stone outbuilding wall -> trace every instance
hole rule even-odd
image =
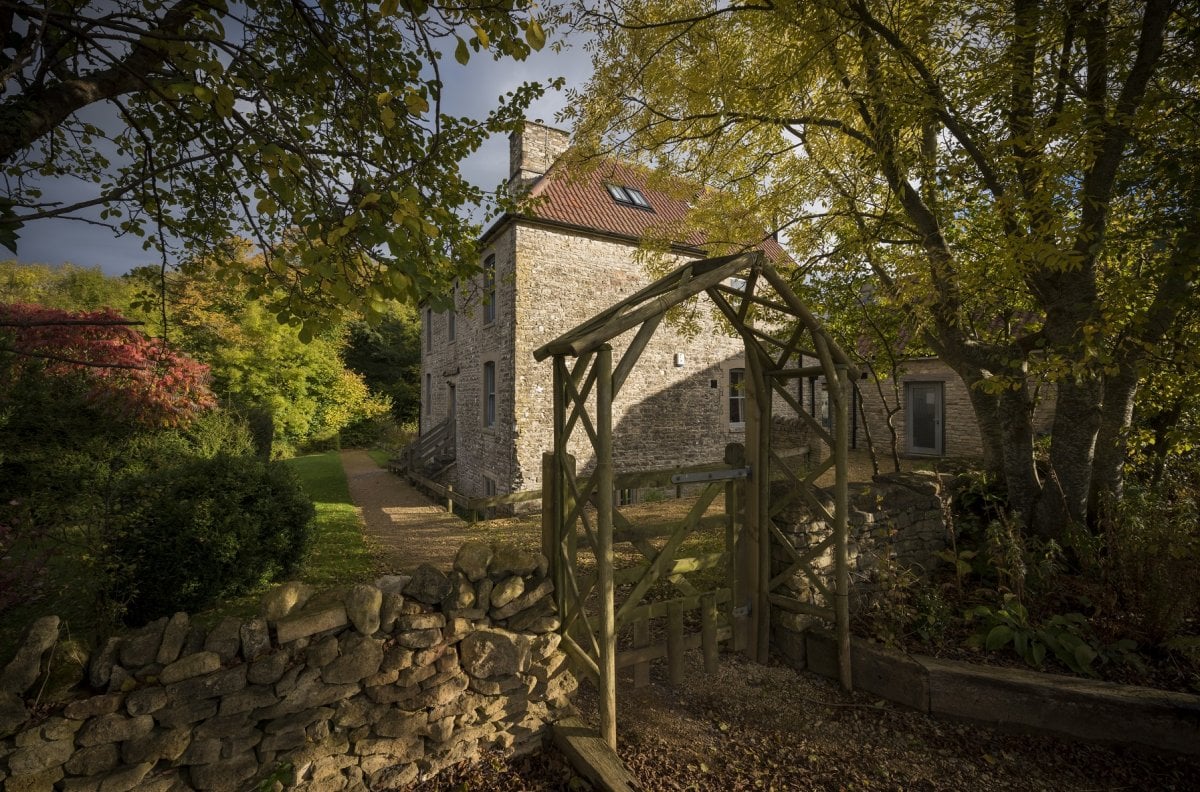
[[[572,712],[569,696],[576,686],[561,650],[545,557],[509,548],[468,542],[458,554],[450,576],[426,565],[411,576],[390,576],[343,591],[314,592],[306,585],[289,582],[265,597],[261,618],[229,619],[206,631],[182,612],[108,641],[91,658],[87,682],[95,692],[29,712],[24,697],[33,698],[58,636],[58,619],[50,616],[35,624],[27,641],[0,676],[0,787],[10,792],[57,789],[114,792],[129,790],[232,790],[286,787],[314,791],[400,788],[488,750],[514,755],[540,749],[552,721]]]

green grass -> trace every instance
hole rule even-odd
[[[312,546],[301,570],[300,579],[315,585],[332,585],[362,581],[372,576],[377,567],[376,557],[364,537],[361,521],[351,500],[348,485],[338,452],[330,452],[294,458],[285,462],[298,476],[305,491],[313,501],[316,508],[316,521]]]
[[[380,448],[368,449],[367,453],[376,464],[381,468],[386,468],[391,456],[389,452]]]

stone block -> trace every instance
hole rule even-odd
[[[121,759],[126,764],[136,764],[148,762],[152,765],[161,760],[173,762],[180,758],[189,746],[192,739],[192,732],[187,728],[176,728],[168,730],[157,730],[146,736],[126,741],[121,746]]]
[[[455,557],[454,564],[454,569],[462,574],[472,583],[477,582],[486,577],[493,553],[492,549],[487,543],[476,540],[469,540],[461,546]]]
[[[235,617],[225,617],[207,636],[204,646],[205,651],[217,653],[223,663],[229,663],[237,656],[241,646],[241,622]]]
[[[154,762],[145,762],[119,769],[107,775],[101,780],[99,788],[100,792],[128,792],[132,790],[141,788],[143,780],[154,766]]]
[[[372,731],[377,735],[384,737],[408,737],[423,734],[427,726],[429,718],[428,711],[416,711],[408,712],[389,707],[372,725]]]
[[[395,763],[406,763],[416,761],[424,755],[424,745],[422,739],[417,736],[391,738],[370,738],[361,740],[354,744],[354,753],[359,756],[386,756]]]
[[[280,621],[276,625],[276,634],[278,642],[281,646],[296,640],[343,627],[349,622],[344,605],[339,605],[309,613],[305,613]]]
[[[170,702],[170,697],[164,688],[153,686],[135,690],[129,693],[125,700],[125,709],[128,714],[135,717],[156,712],[160,710]]]
[[[327,684],[322,681],[318,670],[306,669],[300,676],[295,687],[277,704],[255,712],[257,719],[270,719],[312,708],[329,705],[356,694],[361,690],[357,684]]]
[[[37,680],[41,674],[44,656],[58,640],[60,620],[57,616],[46,616],[35,620],[13,657],[0,673],[0,693],[6,693],[21,697]]]
[[[509,631],[497,629],[476,630],[459,644],[459,652],[462,666],[470,676],[477,678],[486,678],[513,675],[521,668],[524,658],[528,656],[529,646],[527,640]]]
[[[247,683],[247,668],[244,664],[212,673],[195,677],[167,685],[166,689],[176,703],[229,695],[245,688]]]
[[[512,545],[498,545],[494,550],[488,569],[488,575],[496,581],[512,575],[523,577],[533,574],[539,567],[538,554]]]
[[[249,683],[273,685],[279,681],[287,668],[290,659],[287,651],[278,651],[259,658],[250,664],[247,671],[247,679]]]
[[[170,729],[203,721],[215,716],[218,710],[218,700],[214,698],[183,702],[177,701],[155,713],[153,717],[159,726]]]
[[[358,632],[365,636],[370,636],[379,631],[382,600],[382,591],[373,585],[359,584],[351,588],[346,597],[345,604],[348,618]]]
[[[260,685],[256,686],[249,686],[243,690],[224,697],[220,702],[218,713],[218,717],[224,717],[272,706],[278,702],[278,698],[271,687]]]
[[[247,753],[233,758],[208,764],[190,766],[189,775],[192,786],[198,790],[213,790],[217,792],[233,792],[242,786],[242,782],[253,776],[258,770],[258,763],[254,753]]]
[[[75,750],[75,741],[69,738],[55,741],[39,741],[26,747],[18,748],[9,755],[7,761],[9,771],[13,776],[32,775],[60,767],[69,760]]]
[[[343,684],[356,683],[377,672],[383,660],[384,654],[382,641],[360,634],[351,633],[343,636],[340,645],[340,656],[321,670],[322,679],[329,684]]]
[[[402,615],[398,616],[396,620],[396,629],[407,631],[417,630],[440,629],[446,624],[446,618],[442,613],[433,612]]]
[[[430,605],[439,604],[451,592],[451,584],[446,574],[429,564],[422,564],[415,572],[412,578],[405,587],[403,593],[405,597]]]
[[[532,590],[528,591],[502,607],[498,608],[493,607],[489,615],[494,619],[506,619],[534,605],[553,592],[553,582],[549,579],[545,579],[536,587]],[[495,598],[495,592],[493,592],[493,601]]]
[[[321,668],[334,660],[339,655],[339,642],[336,635],[328,635],[310,645],[305,654],[305,662],[311,668]]]
[[[93,716],[115,713],[122,705],[126,695],[122,693],[109,693],[75,701],[66,706],[63,713],[66,717],[77,720],[85,720]]]
[[[384,594],[395,594],[402,595],[404,589],[412,579],[412,575],[394,574],[380,576],[375,582],[375,586],[381,590]]]
[[[127,717],[118,713],[95,716],[86,722],[78,733],[76,741],[81,748],[107,743],[114,743],[137,738],[149,734],[154,727],[154,718],[149,715],[134,717]]]
[[[56,784],[63,779],[64,773],[62,767],[56,767],[27,775],[12,774],[6,779],[4,788],[5,792],[49,792],[54,789]]]
[[[261,605],[261,611],[268,621],[278,621],[285,618],[298,608],[302,608],[313,594],[314,589],[307,584],[295,581],[289,581],[278,586],[264,595]]]
[[[30,717],[22,699],[15,694],[0,692],[0,740],[18,731]]]
[[[523,578],[514,575],[503,579],[496,583],[492,591],[490,601],[491,608],[498,609],[504,607],[525,592],[525,583]]]
[[[188,614],[184,612],[176,612],[167,622],[164,628],[160,645],[155,658],[157,663],[166,666],[172,663],[178,659],[182,650],[190,628],[190,622]]]
[[[168,619],[163,617],[127,635],[121,644],[118,657],[120,665],[132,669],[140,668],[154,662],[161,646],[162,639]]]
[[[66,772],[76,776],[95,776],[106,772],[116,767],[120,759],[120,752],[118,746],[113,743],[107,743],[77,750],[64,765]]]
[[[160,674],[160,682],[164,685],[169,685],[206,674],[210,674],[219,670],[222,663],[220,655],[216,652],[207,650],[186,656],[166,666]]]
[[[261,617],[247,620],[240,628],[241,655],[247,661],[252,661],[270,651],[271,647],[270,636],[267,621]]]
[[[442,633],[440,629],[424,629],[398,632],[396,636],[397,643],[406,648],[413,649],[427,648],[442,642]]]
[[[381,599],[380,616],[380,630],[389,633],[393,631],[397,617],[400,615],[404,600],[401,594],[394,592],[384,592]]]

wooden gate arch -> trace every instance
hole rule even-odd
[[[704,293],[744,343],[746,366],[746,429],[744,503],[732,515],[743,522],[736,550],[737,576],[729,610],[746,615],[744,644],[750,657],[766,663],[770,648],[770,610],[772,606],[821,617],[833,624],[837,639],[841,684],[850,690],[847,535],[849,410],[855,366],[760,251],[691,261],[534,351],[537,362],[553,358],[553,449],[546,456],[543,484],[544,541],[563,619],[562,645],[598,686],[601,738],[616,749],[617,608],[614,597],[614,516],[614,498],[618,483],[613,464],[613,401],[669,309]],[[777,398],[790,408],[829,449],[818,464],[803,469],[772,449],[772,406]],[[828,539],[813,547],[795,548],[771,519],[798,498],[834,528]],[[828,386],[832,418],[830,429],[805,411],[787,386],[792,380],[823,375]],[[645,549],[644,577],[636,582],[635,591],[644,592],[672,560],[664,550]],[[572,437],[585,436],[596,463],[588,478],[578,478],[569,448]],[[832,467],[836,473],[833,515],[813,493],[814,481]],[[597,569],[585,578],[574,566],[576,543],[582,538],[594,555]],[[818,599],[801,602],[786,586],[798,573],[807,577]],[[832,548],[835,562],[832,589],[813,563]],[[636,327],[636,334],[616,360],[612,340]],[[595,620],[584,613],[588,599],[599,601]],[[790,482],[790,487],[771,487],[772,480]],[[773,560],[773,544],[782,556]]]

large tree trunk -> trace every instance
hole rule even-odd
[[[1023,382],[1018,390],[1003,390],[997,398],[997,432],[1001,435],[1004,477],[1010,508],[1017,514],[1024,525],[1032,525],[1037,501],[1042,489],[1038,476],[1034,458],[1033,403],[1027,385]]]
[[[1049,468],[1035,514],[1033,528],[1042,537],[1060,539],[1069,523],[1084,524],[1086,520],[1097,434],[1100,423],[1102,385],[1098,377],[1089,377],[1081,381],[1065,378],[1058,383],[1055,415],[1051,440]]]
[[[1120,498],[1123,491],[1123,469],[1127,454],[1127,434],[1132,422],[1135,398],[1138,387],[1138,367],[1133,361],[1124,359],[1115,375],[1108,377],[1105,382],[1088,505],[1088,515],[1090,522],[1094,524],[1105,501]]]

